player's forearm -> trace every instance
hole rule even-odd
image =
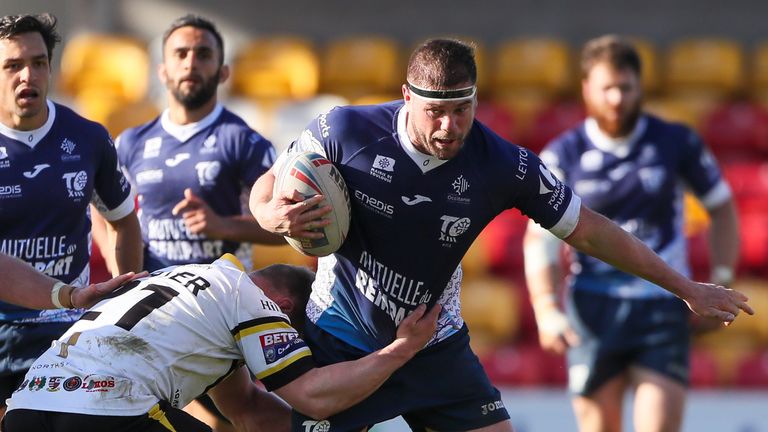
[[[2,283],[0,290],[0,300],[21,306],[36,309],[49,309],[56,308],[52,301],[51,290],[58,281],[39,272],[27,263],[14,257],[0,253],[0,268],[3,274]],[[59,299],[63,298],[69,307],[69,296],[73,287],[66,286],[60,289]]]
[[[273,245],[282,245],[286,243],[284,237],[267,231],[260,226],[253,216],[249,215],[241,215],[228,217],[227,216],[224,230],[221,234],[221,238],[225,240],[238,241],[240,242],[245,241],[258,244]]]
[[[272,200],[275,177],[271,169],[257,180],[251,189],[249,204],[249,209],[261,227],[270,232],[270,221],[265,217],[269,214],[266,210],[267,204]]]
[[[712,271],[711,282],[721,284],[728,285],[732,282],[733,272],[737,263],[739,252],[739,229],[737,212],[732,199],[715,208],[709,210],[710,217],[712,221],[709,232],[709,241]]]
[[[250,376],[245,368],[240,368],[212,389],[208,393],[222,414],[234,424],[238,431],[245,432],[272,431],[290,431],[290,407],[274,395],[262,390],[251,380]]]
[[[568,244],[583,252],[602,260],[618,269],[645,279],[666,289],[681,298],[687,298],[690,294],[691,282],[686,278],[667,264],[641,241],[606,218],[582,206],[579,223],[573,233],[565,239]]]
[[[384,383],[392,373],[407,362],[415,353],[409,348],[404,349],[403,340],[396,341],[380,350],[358,360],[339,363],[311,370],[293,382],[274,391],[298,411],[315,419],[325,419],[358,403],[370,395]]]
[[[142,271],[143,265],[143,247],[139,222],[134,212],[125,217],[116,221],[108,221],[108,224],[113,231],[110,236],[110,240],[113,244],[112,249],[114,252],[114,260],[115,268],[111,269],[114,276],[125,273]]]
[[[551,306],[556,305],[557,289],[561,274],[559,255],[561,240],[531,221],[528,226],[523,241],[523,245],[526,281],[532,304],[535,308],[543,306]]]

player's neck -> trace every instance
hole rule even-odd
[[[198,122],[204,118],[212,112],[216,106],[217,100],[214,96],[210,100],[200,107],[195,109],[188,109],[172,98],[169,101],[169,118],[172,123],[180,125],[184,125]]]

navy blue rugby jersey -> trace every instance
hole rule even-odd
[[[91,242],[91,227],[88,204],[92,201],[108,221],[126,217],[135,207],[129,184],[118,168],[116,153],[112,141],[104,127],[81,117],[64,106],[48,101],[49,118],[41,128],[31,131],[17,131],[0,125],[0,252],[16,256],[29,263],[38,270],[59,280],[82,287],[89,283],[89,265]],[[70,321],[79,315],[73,311],[34,311],[0,302],[0,321],[33,322]]]
[[[558,137],[542,151],[541,157],[548,167],[581,197],[585,205],[609,218],[640,239],[677,270],[686,275],[690,273],[683,227],[683,194],[686,187],[700,198],[707,208],[721,204],[730,197],[730,190],[723,180],[716,162],[701,140],[691,129],[679,124],[668,123],[649,115],[644,115],[628,138],[622,141],[612,140],[600,131],[595,120],[591,119]],[[582,253],[577,253],[571,270],[575,277],[571,281],[575,289],[584,289],[616,296],[644,298],[673,295],[665,290],[649,282],[620,271],[597,259]]]
[[[319,326],[347,343],[366,351],[379,349],[394,340],[397,324],[420,303],[441,303],[444,307],[433,343],[455,333],[463,324],[460,314],[459,293],[461,278],[460,260],[481,230],[500,212],[514,206],[562,238],[570,234],[578,220],[579,199],[550,173],[532,152],[505,141],[476,120],[462,149],[454,159],[442,161],[417,151],[408,138],[402,101],[380,105],[337,108],[317,118],[286,151],[311,150],[325,154],[339,169],[346,182],[352,202],[351,226],[348,238],[337,253],[319,260],[317,276],[307,309],[308,317]]]
[[[250,264],[250,245],[218,239],[209,239],[203,234],[194,234],[187,230],[181,214],[174,216],[171,211],[184,197],[184,189],[189,188],[222,217],[244,214],[244,202],[255,180],[273,165],[275,158],[275,150],[270,142],[247,126],[243,120],[219,104],[208,116],[193,124],[181,126],[170,122],[167,110],[155,120],[122,133],[117,141],[118,158],[139,197],[139,213],[145,252],[145,267],[150,270],[188,263],[209,263],[226,253],[237,254],[241,261]]]

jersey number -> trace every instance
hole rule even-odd
[[[115,324],[117,326],[127,331],[129,331],[142,319],[148,315],[154,310],[162,306],[179,294],[177,291],[169,287],[155,284],[149,284],[141,289],[153,292],[131,307]]]

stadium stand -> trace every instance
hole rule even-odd
[[[364,95],[374,93],[394,93],[398,91],[404,80],[403,64],[401,58],[401,48],[398,42],[391,38],[380,36],[361,36],[355,37],[341,38],[330,41],[322,52],[321,59],[321,91],[328,93],[340,95],[351,100]]]

